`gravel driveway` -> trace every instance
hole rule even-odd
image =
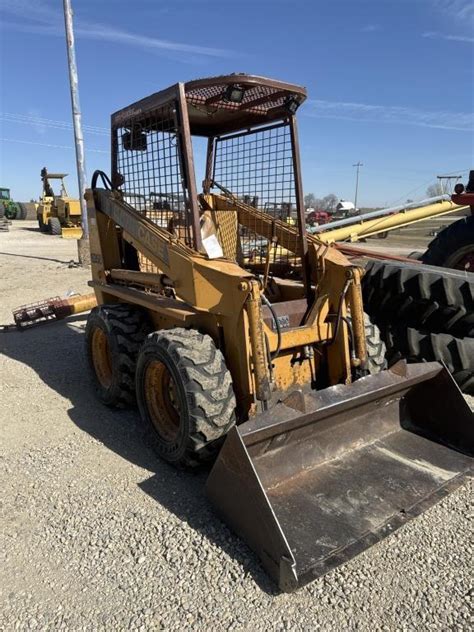
[[[263,572],[255,556],[215,517],[202,491],[206,475],[182,473],[157,460],[143,441],[137,414],[133,411],[111,411],[96,402],[88,385],[82,348],[85,318],[81,316],[23,333],[0,333],[2,353],[0,361],[0,481],[2,492],[0,581],[2,593],[1,630],[219,630],[472,630],[472,486],[464,486],[420,517],[344,566],[293,594],[279,594]],[[11,320],[11,309],[24,302],[64,293],[70,288],[86,292],[87,271],[67,266],[75,254],[75,243],[29,231],[35,224],[15,221],[10,233],[0,234],[0,324]]]

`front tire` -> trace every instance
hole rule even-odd
[[[52,235],[58,236],[61,235],[62,230],[61,229],[61,225],[60,220],[56,217],[50,217],[48,221],[48,232]]]
[[[220,447],[221,440],[235,423],[235,409],[236,405],[231,376],[225,364],[224,357],[211,338],[196,331],[176,328],[152,333],[148,337],[139,354],[136,375],[136,389],[138,406],[153,447],[160,457],[179,466],[194,467],[213,458]]]

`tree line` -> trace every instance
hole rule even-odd
[[[313,193],[309,193],[304,196],[304,200],[305,208],[313,208],[316,210],[322,210],[330,213],[335,211],[338,203],[339,199],[335,194],[331,193],[327,195],[322,198],[317,198]]]

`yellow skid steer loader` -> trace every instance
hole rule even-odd
[[[290,591],[337,566],[385,536],[459,485],[471,471],[474,442],[474,417],[449,373],[438,363],[384,367],[384,346],[377,331],[364,314],[360,283],[362,271],[335,248],[306,233],[305,227],[296,113],[306,97],[305,88],[261,77],[237,74],[176,84],[112,114],[112,178],[96,171],[87,196],[93,281],[98,305],[90,314],[86,330],[86,350],[98,398],[110,407],[136,403],[158,454],[169,462],[188,467],[215,461],[206,486],[210,498],[226,522],[249,543],[282,590]],[[198,194],[191,137],[208,139],[202,192]]]

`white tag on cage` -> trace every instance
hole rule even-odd
[[[202,240],[202,244],[209,258],[210,259],[214,259],[219,258],[224,256],[222,248],[216,236],[214,234],[207,237]]]

